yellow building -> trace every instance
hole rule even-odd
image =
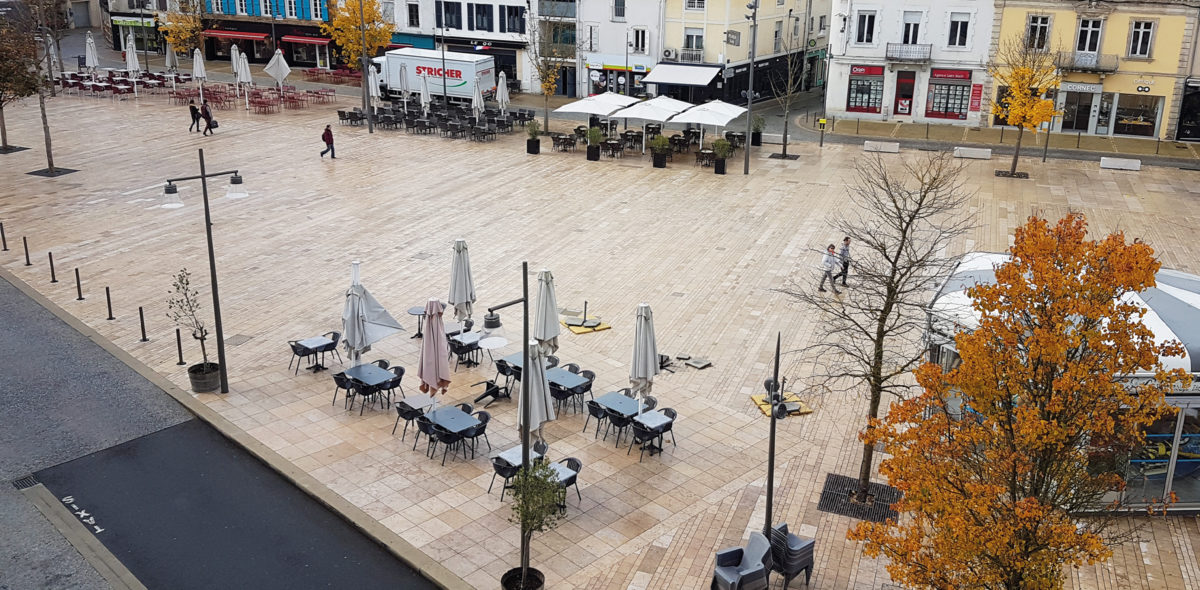
[[[1054,100],[1061,114],[1052,125],[1055,131],[1102,135],[1124,135],[1174,139],[1180,116],[1180,106],[1196,42],[1197,4],[1194,0],[1161,0],[1150,2],[1123,0],[1058,1],[1044,0],[1018,0],[997,2],[998,22],[993,40],[993,56],[998,45],[1012,38],[1024,39],[1030,48],[1053,52],[1063,80]],[[993,100],[1003,90],[993,88]],[[993,116],[992,125],[1004,124]]]

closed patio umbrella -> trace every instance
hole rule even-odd
[[[244,94],[246,109],[249,110],[249,103],[248,103],[250,88],[253,84],[252,74],[249,67],[248,60],[245,53],[241,53],[235,69],[236,81],[239,85],[244,83],[246,86]]]
[[[461,321],[471,317],[472,313],[472,306],[476,300],[470,266],[467,243],[462,238],[454,241],[451,271],[451,283],[448,303],[454,307],[456,320]]]
[[[399,86],[398,90],[402,96],[404,113],[407,114],[407,103],[411,93],[411,89],[408,78],[407,65],[401,62],[400,67],[398,84]]]
[[[198,84],[200,101],[203,103],[203,82],[206,78],[206,74],[202,52],[198,48],[193,51],[192,74],[193,79]]]
[[[368,66],[368,85],[369,99],[373,101],[381,99],[379,74],[378,70],[373,66]],[[369,110],[373,110],[372,106],[374,102],[369,102]]]
[[[527,344],[529,348],[529,358],[528,365],[522,369],[522,380],[528,380],[529,413],[530,419],[528,428],[532,431],[536,428],[538,438],[544,441],[542,427],[544,423],[556,419],[553,400],[545,368],[545,354],[541,345],[538,341],[532,340]],[[524,407],[525,401],[524,396],[520,396],[518,406],[518,426],[523,425],[525,413]]]
[[[240,57],[241,53],[237,45],[238,44],[231,44],[230,49],[230,61],[233,73],[235,76],[235,96],[237,96],[240,91],[240,85],[237,79],[238,70],[240,67]]]
[[[646,303],[642,303],[638,305],[635,327],[635,337],[630,376],[631,388],[635,394],[640,394],[643,399],[650,393],[653,378],[660,372],[659,359],[654,331],[651,307]]]
[[[141,68],[138,60],[136,46],[133,33],[128,32],[125,42],[125,65],[128,72],[128,78],[132,84],[135,96],[137,96],[137,75]]]
[[[291,69],[288,65],[280,49],[276,49],[274,55],[265,67],[263,71],[277,82],[281,95],[283,91],[283,82],[290,73]]]
[[[450,383],[449,346],[442,318],[445,306],[435,298],[429,300],[425,308],[424,323],[424,337],[422,341],[418,367],[418,375],[421,382],[420,391],[433,394],[440,390],[443,394]]]
[[[480,86],[480,80],[476,75],[474,88],[475,87],[471,105],[472,110],[477,120],[482,119],[485,108],[485,104]]]
[[[533,336],[545,354],[552,354],[557,351],[560,328],[553,275],[549,270],[543,269],[538,273],[538,295],[537,306],[534,311],[535,325]]]
[[[420,101],[422,109],[425,115],[428,117],[431,100],[428,85],[428,76],[421,76]]]
[[[501,112],[506,114],[506,110],[510,101],[506,72],[501,71],[498,77],[496,95],[496,101]]]
[[[86,34],[85,47],[85,59],[84,63],[85,67],[94,71],[98,66],[99,59],[95,42],[92,36],[92,32],[88,31]]]
[[[179,65],[178,57],[173,46],[169,43],[167,43],[165,52],[164,67],[169,71],[173,72],[179,69]]]
[[[342,318],[343,328],[343,340],[347,353],[352,359],[353,366],[361,365],[361,355],[370,350],[371,345],[386,337],[403,329],[399,324],[360,282],[359,271],[359,262],[355,261],[352,265],[352,277],[351,285],[347,292]]]

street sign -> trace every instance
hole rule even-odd
[[[818,120],[819,130],[824,131],[826,128],[826,119],[822,118]]]

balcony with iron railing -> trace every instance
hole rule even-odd
[[[888,43],[886,47],[886,59],[891,61],[910,62],[929,62],[931,59],[932,44],[914,44]]]
[[[566,2],[554,0],[540,0],[538,7],[539,12],[538,16],[544,18],[570,18],[572,19],[576,17],[576,2]]]
[[[698,49],[682,48],[678,50],[679,61],[683,63],[704,63],[704,49]]]
[[[1103,54],[1087,52],[1073,52],[1057,52],[1054,62],[1059,69],[1067,71],[1107,73],[1115,72],[1119,66],[1119,57],[1114,54]]]

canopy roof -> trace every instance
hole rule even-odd
[[[720,68],[713,67],[682,65],[666,63],[661,63],[654,66],[651,71],[642,81],[644,83],[669,84],[691,86],[708,86],[719,72]]]
[[[648,120],[664,122],[676,115],[692,107],[692,104],[663,96],[659,96],[652,99],[637,103],[613,113],[609,116],[621,118],[638,118]]]

